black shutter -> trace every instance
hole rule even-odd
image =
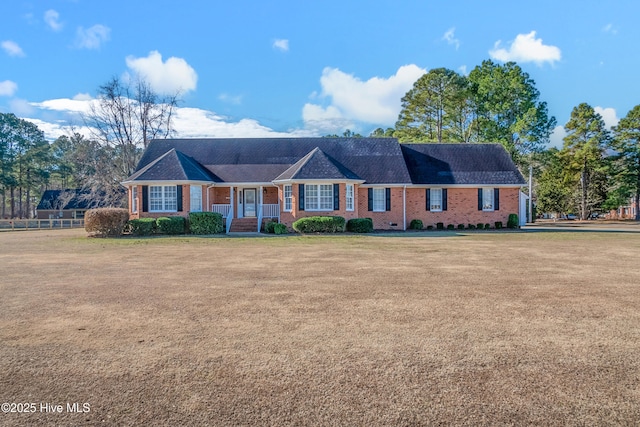
[[[442,209],[443,211],[447,211],[448,206],[447,201],[447,189],[442,189]]]
[[[298,200],[299,204],[298,209],[300,211],[304,211],[305,203],[305,195],[304,184],[299,184],[298,189]]]
[[[483,192],[482,188],[479,188],[478,191],[478,210],[483,210]]]
[[[430,190],[428,187],[426,190],[426,211],[430,211]]]
[[[368,188],[368,211],[373,211],[373,190],[372,188]]]
[[[333,198],[334,196],[333,208],[334,210],[338,210],[340,209],[339,196],[339,184],[333,184]]]
[[[180,212],[183,210],[183,186],[181,185],[177,185],[177,211]]]
[[[149,186],[144,185],[146,186],[142,186],[142,212],[148,212],[149,210]]]
[[[386,188],[385,190],[386,202],[386,206],[385,210],[388,211],[392,210],[391,209],[391,190],[390,188]]]
[[[499,188],[494,188],[494,210],[499,210]]]

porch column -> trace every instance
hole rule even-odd
[[[232,185],[230,188],[230,213],[233,213],[235,207],[234,198],[234,188]],[[232,217],[233,219],[233,215],[231,215]]]

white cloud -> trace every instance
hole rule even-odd
[[[455,34],[455,27],[453,27],[446,31],[442,38],[442,40],[446,40],[449,45],[454,45],[456,49],[457,51],[460,45],[460,40],[456,38],[455,37],[454,32]]]
[[[240,105],[242,102],[242,95],[230,95],[225,93],[218,95],[218,99],[224,102],[229,103],[235,105]]]
[[[13,96],[18,89],[18,85],[14,82],[9,80],[5,80],[5,81],[0,82],[0,96]]]
[[[87,93],[78,93],[72,98],[73,100],[86,101],[90,100],[93,98]]]
[[[337,69],[328,67],[324,69],[320,80],[322,88],[319,98],[330,99],[329,106],[324,106],[307,103],[303,109],[303,117],[305,125],[320,129],[332,130],[339,126],[344,131],[344,123],[351,123],[356,121],[383,126],[390,126],[394,124],[401,109],[401,99],[417,79],[424,74],[425,70],[412,64],[400,67],[396,73],[388,78],[374,77],[366,81]]]
[[[77,28],[75,46],[78,48],[95,49],[99,49],[103,43],[109,40],[111,31],[109,27],[99,24],[97,24],[85,30],[82,26]]]
[[[161,54],[157,51],[151,51],[147,57],[136,58],[132,56],[126,57],[126,63],[129,68],[148,82],[155,91],[167,94],[172,94],[179,91],[183,93],[196,89],[198,76],[195,70],[182,58],[172,57],[163,62]]]
[[[617,35],[618,31],[616,27],[612,26],[614,25],[610,23],[606,25],[602,28],[602,30],[603,32],[608,33],[613,35]]]
[[[605,108],[597,106],[593,110],[600,115],[605,123],[606,127],[610,129],[618,124],[620,119],[617,116],[616,110],[613,108]]]
[[[468,72],[467,67],[466,65],[461,65],[463,66],[458,67],[458,70],[462,75],[467,76],[468,76]]]
[[[85,99],[75,99],[75,96],[74,99],[64,98],[48,100],[41,102],[34,102],[30,104],[38,109],[76,114],[82,114],[89,113],[91,103],[95,101],[92,99],[87,100]]]
[[[22,57],[26,56],[21,47],[16,43],[10,40],[6,40],[1,43],[1,45],[2,49],[10,56],[18,57]]]
[[[562,149],[564,143],[563,139],[568,134],[563,126],[556,126],[550,136],[549,148],[554,147],[558,149]]]
[[[44,19],[48,26],[54,31],[59,31],[63,28],[63,24],[59,22],[59,13],[56,11],[52,9],[46,11],[44,15]]]
[[[289,40],[285,39],[277,39],[273,42],[272,47],[274,48],[285,52],[290,50],[289,49]]]
[[[540,66],[547,61],[552,64],[561,59],[561,52],[558,47],[549,45],[544,45],[541,38],[535,39],[536,31],[532,31],[528,34],[519,34],[508,49],[500,47],[502,42],[500,40],[496,42],[493,49],[489,51],[490,56],[494,59],[504,62],[512,61],[521,62],[533,62]]]

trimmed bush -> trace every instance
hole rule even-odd
[[[274,227],[273,227],[275,235],[287,234],[288,232],[287,226],[285,224],[279,223],[274,223]]]
[[[299,219],[292,224],[294,231],[301,233],[312,233],[316,232],[325,233],[333,233],[345,231],[346,222],[344,218],[339,216],[313,216]]]
[[[436,228],[439,230],[443,230],[444,228],[444,223],[440,222],[439,221],[436,225]]]
[[[491,225],[489,223],[485,223],[487,224],[484,224],[484,229],[491,229]]]
[[[358,233],[369,233],[373,231],[373,220],[370,218],[354,218],[356,219],[351,219],[347,222],[346,226],[346,230],[351,232]]]
[[[225,229],[222,215],[220,213],[208,212],[193,212],[189,214],[189,228],[191,233],[199,235],[210,234],[216,234],[223,233]]]
[[[427,230],[433,230],[434,228],[434,226],[432,225],[428,225],[427,228]]]
[[[468,229],[476,229],[476,226],[473,224],[468,224]]]
[[[455,228],[454,224],[448,224],[447,227],[448,230],[454,230]]]
[[[150,235],[154,232],[156,225],[156,220],[153,218],[142,218],[138,219],[133,219],[128,222],[129,227],[131,234],[138,236],[145,236]]]
[[[409,228],[413,230],[422,230],[424,226],[422,221],[418,219],[415,219],[411,220]]]
[[[496,223],[495,221],[495,228],[498,229],[502,229],[503,227],[503,223],[501,221],[497,221]]]
[[[484,224],[482,223],[478,223],[476,226],[477,229],[484,229]]]
[[[461,230],[465,229],[465,228],[464,224],[458,224],[457,228]]]
[[[157,229],[160,233],[173,235],[178,234],[185,234],[185,221],[184,217],[180,216],[173,216],[171,217],[161,217],[156,220]]]
[[[509,214],[508,218],[507,227],[510,228],[517,228],[519,227],[519,223],[518,216],[517,214]]]
[[[122,235],[129,219],[129,213],[127,209],[117,208],[98,208],[96,209],[91,209],[86,211],[85,216],[85,230],[92,235],[102,237],[110,237]]]
[[[274,221],[268,221],[270,222],[266,222],[264,226],[264,232],[270,234],[274,234],[275,232],[275,227],[278,223]]]

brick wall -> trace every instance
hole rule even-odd
[[[391,188],[391,211],[375,212],[368,210],[368,188],[361,188],[358,195],[358,202],[360,217],[367,218],[371,218],[373,221],[374,229],[389,230],[403,230],[403,188]]]
[[[298,219],[313,216],[341,216],[347,220],[354,218],[358,218],[358,185],[354,185],[354,211],[346,211],[346,184],[340,182],[339,187],[339,210],[323,211],[301,211],[298,209],[299,203],[299,184],[292,184],[292,212],[283,212],[284,206],[284,186],[280,185],[278,189],[278,199],[281,206],[280,222],[290,227]]]

